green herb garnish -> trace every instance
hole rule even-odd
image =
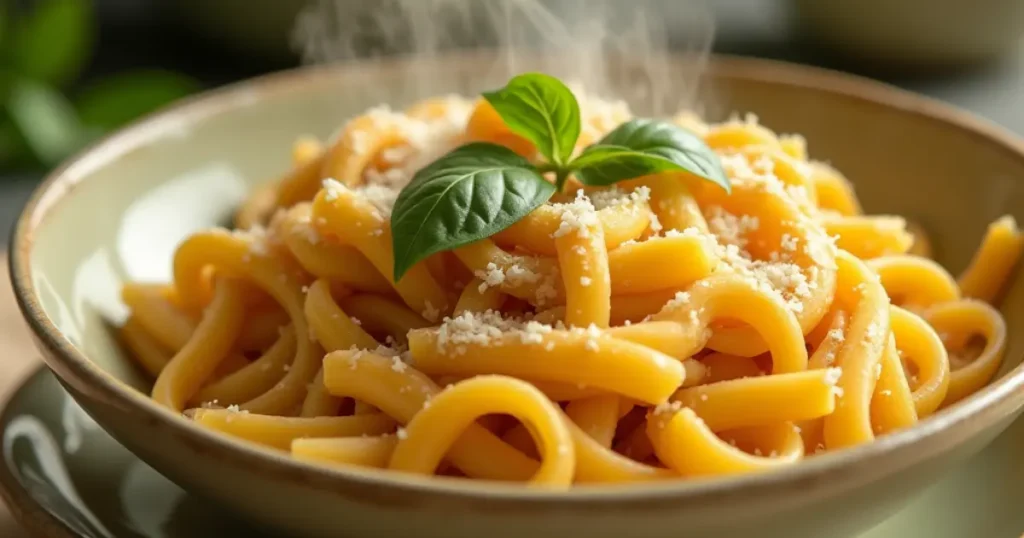
[[[532,163],[503,146],[489,143],[472,143],[459,147],[420,170],[400,194],[392,211],[392,224],[395,281],[399,280],[412,265],[435,253],[456,248],[490,236],[507,228],[549,200],[554,193],[561,190],[570,174],[586,185],[606,186],[625,180],[661,172],[682,171],[709,180],[729,191],[730,185],[714,152],[696,135],[669,122],[643,118],[626,122],[572,160],[572,154],[581,130],[579,105],[571,91],[557,79],[547,75],[533,73],[516,76],[504,88],[483,94],[511,131],[532,142],[546,161]],[[554,185],[542,175],[553,171],[556,179]]]
[[[483,97],[491,104],[512,131],[529,140],[535,145],[541,154],[557,167],[564,168],[569,162],[576,142],[581,132],[581,120],[578,102],[570,89],[553,77],[541,74],[529,74],[513,78],[506,87],[496,91],[483,93]]]
[[[392,215],[393,246],[396,281],[413,264],[432,254],[486,238],[510,226],[527,214],[547,201],[555,191],[555,186],[544,178],[528,161],[509,149],[499,145],[486,143],[473,143],[458,148],[420,171],[397,198]]]

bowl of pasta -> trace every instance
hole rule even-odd
[[[493,57],[477,54],[296,70],[216,90],[143,120],[91,147],[55,171],[28,203],[13,235],[10,264],[17,299],[47,363],[74,399],[120,442],[173,481],[254,520],[293,535],[556,536],[570,531],[595,536],[849,536],[877,524],[949,469],[993,440],[1020,412],[1023,396],[1024,286],[1013,270],[1024,243],[1015,221],[1024,217],[1024,144],[989,124],[921,97],[845,75],[766,61],[716,57],[703,80],[705,115],[645,110],[645,100],[619,100],[614,76],[603,94],[564,84],[541,58],[489,79]]]

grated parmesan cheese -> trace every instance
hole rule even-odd
[[[402,162],[411,157],[413,153],[413,149],[407,146],[398,146],[396,147],[386,148],[379,153],[382,160],[390,164],[397,164]]]
[[[704,212],[709,228],[719,239],[727,244],[735,245],[741,248],[748,243],[746,236],[751,232],[758,230],[760,226],[759,217],[747,215],[733,215],[720,206],[711,206]]]
[[[547,274],[544,278],[543,282],[536,287],[535,291],[535,295],[538,305],[544,305],[558,296],[557,290],[555,286],[555,279],[553,275]]]
[[[370,203],[377,212],[377,220],[383,220],[390,217],[395,202],[400,192],[400,189],[383,185],[371,183],[354,188],[354,192],[361,196],[365,201]]]
[[[322,181],[322,186],[325,192],[325,201],[333,201],[339,198],[347,187],[340,182],[333,178],[327,178]]]
[[[482,281],[478,288],[479,293],[484,293],[488,288],[495,287],[499,287],[506,282],[513,286],[517,286],[528,283],[535,283],[540,280],[540,276],[529,268],[525,268],[515,263],[505,269],[490,261],[484,271],[478,271],[474,272],[474,276]],[[552,286],[550,290],[550,298],[554,298],[557,294]],[[534,291],[539,297],[542,291],[538,289]]]
[[[639,209],[637,205],[642,203],[646,203],[650,201],[650,188],[646,186],[639,186],[631,191],[624,191],[616,185],[607,188],[591,191],[588,196],[582,189],[577,191],[576,197],[584,196],[588,197],[595,209],[599,211],[603,209],[608,208],[626,205],[633,205],[635,210]]]
[[[787,233],[783,233],[780,240],[780,245],[782,249],[791,252],[796,252],[798,247],[798,238]]]
[[[432,322],[436,322],[440,315],[440,310],[436,308],[429,300],[424,303],[425,308],[422,315],[426,320]]]
[[[842,368],[838,367],[835,367],[827,369],[825,377],[825,382],[830,385],[834,385],[838,383],[842,375]]]
[[[658,217],[655,213],[650,213],[649,218],[650,216],[650,221],[649,226],[652,231],[656,233],[662,231],[663,227]]]
[[[673,413],[678,411],[682,409],[683,405],[680,401],[670,401],[661,403],[655,406],[654,410],[654,414],[664,414]]]
[[[450,346],[455,346],[457,353],[460,346],[471,344],[486,346],[504,335],[514,335],[527,344],[539,344],[543,342],[543,335],[551,332],[554,327],[530,320],[526,321],[513,318],[506,318],[499,312],[492,310],[481,312],[466,312],[454,317],[446,317],[439,326],[437,344],[439,351],[444,351]]]
[[[505,281],[506,277],[505,273],[494,263],[492,262],[487,264],[485,271],[475,271],[474,276],[482,281],[478,288],[479,293],[484,293],[489,287],[498,287]]]
[[[525,283],[532,283],[537,282],[540,278],[536,273],[528,268],[522,267],[517,264],[512,264],[505,272],[505,277],[509,284],[516,286]]]
[[[732,215],[720,207],[713,206],[705,212],[712,235],[705,236],[712,250],[724,264],[721,269],[735,273],[743,277],[759,290],[780,295],[788,309],[797,314],[804,312],[804,299],[811,296],[821,269],[814,264],[805,270],[798,265],[789,261],[791,253],[784,248],[782,253],[772,253],[768,260],[755,259],[745,248],[748,242],[747,234],[758,229],[761,225],[757,217]],[[784,239],[788,246],[799,247],[798,238]],[[798,225],[817,226],[809,220]],[[815,235],[808,234],[808,242]]]
[[[697,227],[691,226],[681,231],[674,229],[666,230],[663,235],[666,237],[686,237],[705,238],[701,232]]]
[[[556,238],[564,236],[570,233],[577,233],[581,238],[589,235],[588,227],[595,226],[599,224],[594,205],[582,190],[578,190],[574,201],[567,203],[551,204],[561,211],[560,225],[551,236]]]
[[[829,367],[826,372],[825,382],[832,386],[832,393],[837,397],[842,397],[844,392],[843,388],[836,385],[838,384],[843,372],[841,367]]]
[[[411,363],[411,356],[407,348],[392,342],[388,345],[379,345],[372,350],[360,348],[354,345],[347,349],[351,352],[351,369],[357,369],[359,359],[366,353],[387,357],[392,359],[392,369],[397,372],[404,372],[407,364]]]
[[[876,340],[881,336],[882,330],[881,325],[877,322],[873,322],[867,327],[865,338],[869,340]]]
[[[689,292],[680,291],[675,294],[674,298],[668,301],[665,306],[672,309],[680,307],[689,303],[691,298],[691,296]]]

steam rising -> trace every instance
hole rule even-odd
[[[378,92],[377,101],[402,103],[427,96],[454,93],[469,95],[502,85],[513,75],[528,71],[542,71],[583,87],[588,93],[625,100],[639,114],[662,116],[697,107],[701,78],[715,30],[709,9],[701,0],[313,0],[297,18],[294,39],[306,63],[323,64],[360,59],[371,61],[357,74]],[[412,60],[399,70],[387,58],[400,55]],[[462,62],[462,68],[452,66],[451,61]],[[459,60],[451,60],[453,54],[463,54]]]

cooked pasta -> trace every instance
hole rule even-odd
[[[767,471],[793,465],[822,452],[863,444],[911,425],[982,388],[997,373],[1006,344],[1006,326],[994,304],[1024,248],[1024,237],[1010,216],[994,221],[969,267],[958,280],[930,258],[931,246],[922,228],[897,216],[864,214],[850,182],[834,167],[808,160],[806,142],[798,136],[778,136],[751,117],[708,125],[685,113],[674,121],[698,135],[719,156],[732,193],[681,172],[664,172],[600,188],[574,183],[519,221],[492,236],[429,256],[395,281],[390,214],[398,194],[420,168],[465,141],[493,141],[532,159],[538,149],[507,127],[489,103],[452,97],[427,100],[399,113],[380,107],[350,121],[328,142],[305,136],[292,148],[294,168],[279,181],[259,189],[236,214],[236,229],[198,232],[178,247],[169,285],[125,284],[123,298],[132,313],[119,333],[142,370],[153,377],[152,399],[200,425],[316,464],[379,468],[401,473],[521,482],[530,488],[565,489],[587,483],[616,483]],[[581,95],[582,133],[576,152],[632,116],[624,105]]]

